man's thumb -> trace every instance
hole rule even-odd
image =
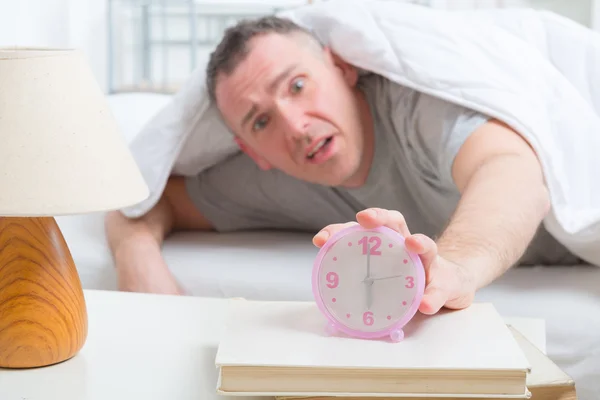
[[[429,285],[426,289],[420,305],[419,310],[421,313],[430,315],[438,312],[444,305],[447,300],[447,294],[443,290],[438,287],[433,286]]]

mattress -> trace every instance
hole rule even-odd
[[[312,300],[310,275],[317,249],[312,245],[311,235],[288,232],[244,232],[227,234],[186,232],[176,234],[168,238],[163,247],[164,257],[175,276],[189,295],[217,297],[239,297],[268,300]],[[476,301],[491,301],[503,316],[541,318],[546,324],[546,352],[555,362],[575,379],[580,400],[595,400],[600,399],[600,268],[579,266],[544,267],[544,266],[514,268],[477,294]],[[84,288],[116,290],[116,276],[111,256],[105,240],[102,214],[96,213],[78,216],[64,216],[56,218],[74,258]],[[110,99],[116,117],[128,140],[145,124],[148,118],[168,101],[168,96],[135,94]]]

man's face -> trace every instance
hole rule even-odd
[[[368,120],[368,106],[355,86],[357,74],[354,68],[334,57],[328,50],[308,45],[307,39],[299,36],[270,34],[257,37],[252,40],[249,54],[230,76],[220,75],[216,90],[217,104],[227,124],[235,134],[239,145],[262,169],[276,168],[292,176],[310,182],[334,186],[343,185],[354,186],[361,183],[368,168],[365,155],[370,144],[365,142],[365,128],[370,129],[363,120]]]

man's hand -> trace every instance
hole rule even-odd
[[[139,234],[122,244],[114,254],[114,259],[117,275],[118,289],[121,291],[147,293],[177,295],[183,295],[184,292],[169,269],[161,253],[160,245],[152,237]]]
[[[126,218],[120,211],[113,211],[106,214],[105,221],[106,237],[116,268],[119,290],[124,291],[180,295],[184,293],[162,257],[161,247],[165,238],[173,232],[181,230],[208,230],[212,229],[210,222],[200,215],[186,193],[184,179],[180,177],[171,177],[168,181],[162,196],[154,207],[143,216],[137,219]]]
[[[425,292],[419,308],[423,314],[435,314],[443,307],[458,309],[467,307],[472,303],[475,293],[476,287],[472,278],[462,267],[445,259],[439,255],[436,243],[430,238],[421,234],[411,234],[401,213],[379,208],[370,208],[357,213],[357,222],[330,225],[321,230],[313,239],[313,243],[319,248],[323,246],[329,238],[342,229],[352,225],[359,224],[368,229],[385,226],[398,232],[404,236],[407,250],[419,255],[425,268],[426,282]]]

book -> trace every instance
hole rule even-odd
[[[534,400],[577,400],[575,381],[569,375],[562,370],[545,354],[519,332],[516,328],[509,326],[512,333],[530,364],[530,370],[528,374],[526,384]]]
[[[332,396],[451,397],[529,398],[530,393],[526,385],[530,364],[508,327],[491,303],[475,303],[465,309],[457,310],[444,309],[434,315],[428,316],[418,313],[404,328],[406,338],[398,344],[384,339],[364,340],[341,335],[327,336],[326,321],[314,302],[282,302],[233,299],[218,348],[215,363],[218,370],[217,394],[286,397]]]
[[[508,326],[529,361],[531,366],[530,371],[527,377],[526,384],[531,394],[532,400],[577,400],[577,396],[575,383],[571,377],[563,371],[547,356],[513,326]],[[354,396],[344,397],[340,397],[325,395],[316,396],[290,397],[278,396],[275,400],[397,400],[399,397],[358,397]],[[423,397],[409,399],[404,398],[401,400],[423,400]],[[445,400],[464,400],[464,398],[458,398],[448,398]],[[470,398],[470,400],[480,400],[476,398]],[[489,397],[484,400],[490,400]]]

